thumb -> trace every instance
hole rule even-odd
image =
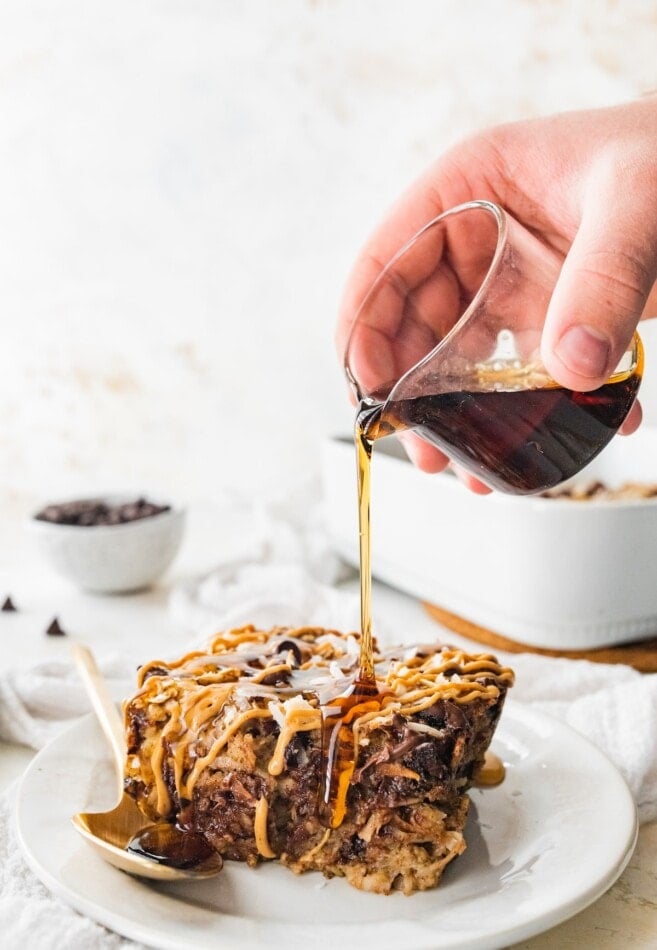
[[[564,263],[550,302],[541,342],[543,362],[551,376],[562,385],[578,391],[592,390],[603,384],[615,370],[629,344],[657,275],[657,212],[651,210],[655,198],[637,190],[629,203],[626,191],[606,201],[599,196],[585,208],[580,227]]]

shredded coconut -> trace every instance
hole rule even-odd
[[[334,660],[335,661],[331,661],[329,668],[331,676],[336,679],[342,679],[345,675],[343,671],[338,662]]]
[[[424,723],[407,720],[406,724],[407,728],[418,733],[423,733],[437,738],[441,738],[443,734],[438,730]]]

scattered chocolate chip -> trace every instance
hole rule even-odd
[[[17,612],[17,608],[13,602],[10,596],[7,596],[0,609],[3,612]]]
[[[291,640],[285,639],[279,643],[276,649],[276,653],[292,652],[296,663],[299,667],[302,663],[302,656],[301,651],[297,644]]]
[[[56,616],[50,624],[46,630],[46,634],[50,636],[64,636],[67,634],[65,632],[61,627]]]
[[[170,510],[170,506],[152,503],[143,498],[139,498],[135,501],[117,505],[110,505],[101,500],[82,500],[48,505],[34,516],[36,520],[46,521],[51,523],[86,527],[118,525],[157,515]]]

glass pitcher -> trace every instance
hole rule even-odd
[[[473,201],[448,210],[431,221],[397,252],[373,283],[353,322],[345,353],[345,371],[360,405],[362,434],[370,441],[403,429],[411,429],[490,487],[519,495],[544,491],[575,475],[601,451],[621,426],[637,396],[643,365],[642,345],[637,333],[611,377],[598,390],[582,393],[562,388],[550,377],[540,359],[540,341],[547,310],[564,258],[544,244],[497,205],[487,201]]]

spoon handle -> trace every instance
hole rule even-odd
[[[100,725],[111,747],[112,753],[116,763],[119,776],[123,775],[126,756],[126,745],[121,718],[108,691],[106,683],[99,670],[92,652],[87,647],[80,644],[73,644],[72,649],[73,659]]]

